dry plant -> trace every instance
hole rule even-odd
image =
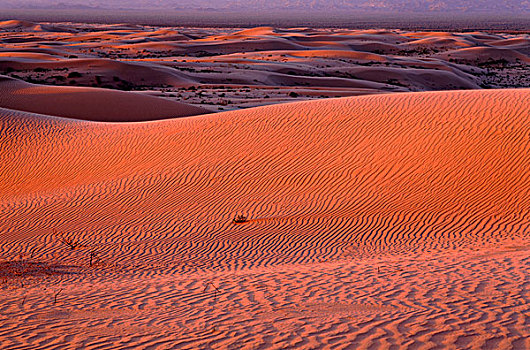
[[[54,294],[54,304],[56,304],[58,295],[63,291],[62,287],[59,291]]]
[[[93,250],[91,252],[90,250],[89,257],[90,261],[89,262],[89,266],[92,267],[93,265],[98,263],[100,259],[98,255],[99,253]]]
[[[245,223],[249,221],[248,220],[246,216],[242,215],[238,215],[233,219],[233,223],[237,224],[241,223]]]
[[[68,246],[73,250],[80,247],[81,245],[77,242],[73,241],[71,238],[63,237],[62,237],[60,241]]]
[[[206,293],[209,285],[210,286],[211,285],[214,289],[214,305],[216,304],[217,294],[222,292],[211,282],[207,282],[203,291],[203,293]],[[217,331],[217,328],[214,324],[212,331],[215,332]]]
[[[81,246],[83,245],[79,242],[77,242],[73,239],[69,237],[67,237],[63,234],[58,234],[56,229],[53,230],[53,231],[55,235],[59,236],[60,238],[59,237],[60,242],[68,246],[72,250],[83,247]]]
[[[216,303],[217,293],[221,293],[221,292],[212,282],[207,282],[203,291],[204,294],[207,290],[209,285],[211,285],[214,289],[214,304]]]

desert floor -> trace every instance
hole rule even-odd
[[[466,32],[462,33],[391,30],[364,30],[293,28],[284,29],[265,27],[248,29],[157,27],[126,24],[36,23],[12,20],[0,22],[0,74],[35,84],[90,87],[131,91],[195,105],[215,112],[302,100],[396,92],[491,88],[513,88],[530,87],[530,35],[526,33]],[[21,105],[8,104],[6,96],[0,98],[0,106],[21,109]],[[22,104],[25,111],[42,113],[43,110]],[[70,117],[87,118],[71,113]],[[0,86],[4,96],[8,93]]]
[[[388,31],[350,31],[259,28],[228,33],[220,29],[161,29],[120,25],[101,27],[83,24],[41,24],[13,21],[3,23],[0,92],[0,349],[316,349],[530,349],[530,88],[512,88],[528,85],[528,36],[478,33],[455,34]],[[232,222],[238,214],[247,217],[243,223]],[[232,102],[218,104],[223,92]],[[359,50],[362,45],[370,48],[380,53]],[[274,104],[265,101],[265,90]],[[221,108],[236,110],[213,113]]]

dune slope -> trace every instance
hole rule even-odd
[[[59,263],[71,273],[55,273],[32,284],[31,279],[0,299],[4,327],[0,332],[0,346],[67,344],[90,348],[140,346],[183,348],[362,348],[400,346],[406,348],[528,348],[528,293],[530,212],[530,135],[528,107],[530,89],[409,93],[326,100],[279,105],[188,118],[131,124],[88,123],[2,109],[0,116],[0,178],[0,253],[7,263],[32,260],[45,264]],[[241,225],[230,222],[236,214],[245,214],[249,220]],[[89,267],[89,253],[97,251],[98,265]],[[79,244],[74,250],[64,244],[64,237]],[[59,304],[51,302],[58,289],[62,293]]]
[[[0,107],[49,115],[93,121],[114,122],[123,122],[144,121],[195,115],[209,113],[206,109],[177,102],[137,93],[128,92],[97,88],[53,86],[31,84],[11,78],[0,76]]]
[[[132,91],[151,90],[161,97],[203,107],[213,112],[306,100],[385,93],[475,89],[530,88],[530,42],[526,33],[478,32],[424,32],[401,30],[362,30],[327,28],[283,28],[263,27],[243,29],[229,28],[159,27],[123,24],[51,23],[35,23],[16,21],[0,22],[0,74],[29,82],[47,85],[96,87]]]

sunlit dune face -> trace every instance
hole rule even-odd
[[[373,348],[530,349],[528,333],[530,222],[530,152],[528,56],[527,37],[522,34],[469,32],[463,33],[297,28],[165,28],[123,24],[0,22],[0,290],[0,348],[311,349]]]
[[[503,330],[501,313],[523,314],[529,298],[524,289],[530,222],[528,99],[529,89],[393,94],[297,103],[163,121],[119,124],[76,121],[7,110],[0,112],[0,133],[4,135],[0,157],[0,215],[10,219],[0,222],[1,273],[11,291],[0,299],[7,311],[36,317],[31,325],[11,318],[12,333],[0,337],[8,345],[20,338],[32,344],[36,326],[47,331],[45,339],[55,340],[54,330],[70,334],[74,344],[97,337],[98,344],[115,344],[116,335],[130,346],[151,342],[174,348],[184,341],[194,348],[204,348],[221,339],[228,349],[242,342],[248,347],[292,344],[288,335],[304,337],[319,334],[312,345],[319,347],[335,336],[334,327],[345,327],[337,344],[367,346],[375,343],[362,335],[375,329],[389,332],[384,341],[397,346],[422,342],[425,337],[442,346],[459,345],[461,337],[488,344],[498,339],[488,330],[498,326],[507,344],[524,345],[519,336],[528,328],[520,317]],[[456,324],[444,338],[421,320],[444,322],[449,313]],[[270,340],[229,335],[244,322],[246,334],[271,333]],[[121,322],[125,318],[127,323],[111,329],[96,322]],[[410,323],[407,333],[390,333],[402,323]],[[469,310],[485,316],[470,322]],[[49,312],[60,306],[63,317]],[[25,288],[16,287],[22,277]]]

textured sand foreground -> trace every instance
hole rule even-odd
[[[163,121],[115,124],[79,121],[3,109],[0,113],[0,233],[2,293],[0,297],[0,348],[231,348],[260,349],[312,348],[355,349],[382,348],[529,349],[530,146],[529,89],[495,90],[409,93],[311,101]],[[236,214],[246,214],[251,221],[236,226],[231,221]]]

